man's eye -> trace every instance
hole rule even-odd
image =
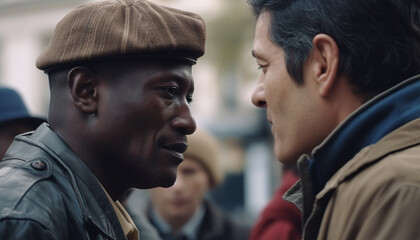
[[[187,102],[190,103],[193,101],[193,95],[192,94],[188,94],[186,97]]]
[[[258,69],[263,71],[264,72],[265,72],[267,67],[268,67],[268,64],[262,65],[263,64],[258,64]]]
[[[165,91],[172,97],[176,96],[178,89],[177,87],[173,86],[169,87],[165,87]]]

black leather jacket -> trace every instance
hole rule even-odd
[[[0,165],[0,239],[26,240],[55,239],[63,240],[70,239],[78,240],[97,239],[126,239],[117,217],[107,197],[95,177],[86,166],[46,124],[42,124],[33,134],[29,133],[16,137]]]

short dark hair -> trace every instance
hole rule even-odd
[[[323,33],[328,35],[335,40],[339,48],[339,61],[338,74],[348,77],[351,84],[355,86],[356,92],[368,97],[373,96],[397,84],[407,78],[420,73],[420,3],[416,0],[247,0],[256,18],[263,12],[268,12],[271,17],[270,33],[272,42],[284,50],[287,70],[298,84],[303,84],[302,67],[312,48],[312,40],[318,34]]]

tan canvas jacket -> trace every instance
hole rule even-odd
[[[394,131],[375,144],[364,148],[352,159],[338,171],[334,175],[327,183],[323,190],[316,195],[314,208],[321,220],[317,239],[345,240],[404,239],[420,239],[420,119],[416,119]],[[308,232],[305,239],[315,239],[314,235],[310,237]]]

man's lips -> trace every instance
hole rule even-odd
[[[171,155],[172,155],[174,160],[175,158],[178,164],[182,162],[184,158],[183,155],[183,154],[186,150],[188,146],[189,145],[185,142],[179,142],[175,143],[165,144],[163,147],[163,149]]]
[[[185,205],[189,202],[183,199],[175,199],[171,201],[170,200],[170,204],[171,204],[178,207]]]
[[[274,136],[274,127],[270,116],[268,114],[267,116],[267,120],[268,122],[271,126],[271,132]]]
[[[183,154],[187,150],[188,144],[186,142],[180,142],[176,143],[172,143],[166,144],[162,147],[168,150]]]
[[[270,116],[267,116],[267,121],[268,121],[270,125],[272,125],[272,121]]]

